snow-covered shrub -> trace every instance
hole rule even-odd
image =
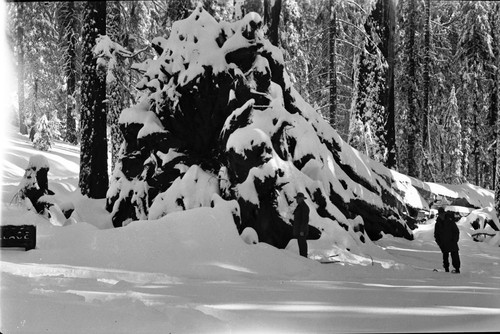
[[[345,143],[336,132],[292,87],[281,51],[263,37],[261,16],[251,12],[235,23],[218,22],[199,6],[187,19],[175,22],[168,40],[157,38],[152,42],[158,57],[142,64],[145,75],[136,87],[148,94],[136,105],[122,111],[120,118],[120,126],[125,139],[107,197],[107,209],[112,213],[114,226],[120,226],[130,220],[158,217],[177,210],[185,210],[210,203],[211,197],[219,194],[223,199],[237,201],[239,207],[234,216],[239,232],[249,227],[255,231],[260,241],[284,248],[292,237],[291,219],[297,191],[305,193],[311,211],[310,238],[320,238],[323,233],[331,233],[340,246],[366,242],[367,237],[376,239],[387,233],[412,239],[412,233],[406,221],[409,203],[405,194],[414,190],[409,179],[374,162]],[[412,199],[412,203],[423,203]]]

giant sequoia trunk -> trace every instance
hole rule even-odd
[[[82,79],[81,141],[79,186],[83,195],[87,195],[91,198],[105,198],[108,187],[107,158],[106,115],[106,87],[104,71],[98,68],[93,51],[98,35],[106,35],[106,1],[87,1],[85,7],[83,33],[83,54]]]
[[[367,238],[378,239],[385,233],[412,239],[410,214],[419,209],[409,207],[407,193],[419,197],[409,178],[372,161],[345,143],[333,128],[309,105],[300,96],[291,85],[280,50],[263,37],[261,17],[252,12],[236,23],[217,22],[199,6],[187,19],[174,23],[168,42],[161,38],[154,40],[154,48],[159,52],[158,59],[150,61],[138,88],[144,90],[145,96],[140,103],[123,111],[120,117],[120,124],[125,140],[107,197],[107,209],[112,213],[113,224],[117,227],[137,219],[155,219],[172,212],[210,205],[214,194],[239,203],[239,212],[235,212],[235,221],[240,232],[250,226],[256,231],[261,241],[280,247],[286,247],[292,236],[291,220],[295,194],[305,192],[311,212],[311,238],[320,238],[323,232],[344,235],[362,244]]]

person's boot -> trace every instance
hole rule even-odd
[[[445,270],[445,272],[449,272],[449,268],[444,268]]]
[[[454,273],[458,273],[456,274],[460,273],[460,270],[459,269],[455,269],[451,272]]]

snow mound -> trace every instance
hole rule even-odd
[[[246,227],[241,234],[241,237],[245,242],[246,243],[250,245],[257,244],[259,243],[258,236],[256,232],[253,228],[249,227]]]
[[[26,169],[34,169],[38,170],[44,168],[48,169],[50,168],[48,160],[45,156],[40,154],[35,154],[37,155],[32,155],[29,160],[28,165]]]

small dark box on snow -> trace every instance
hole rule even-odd
[[[4,225],[6,226],[1,226],[1,230],[0,234],[1,238],[1,247],[16,247],[25,248],[26,251],[36,248],[36,226],[32,225]]]

